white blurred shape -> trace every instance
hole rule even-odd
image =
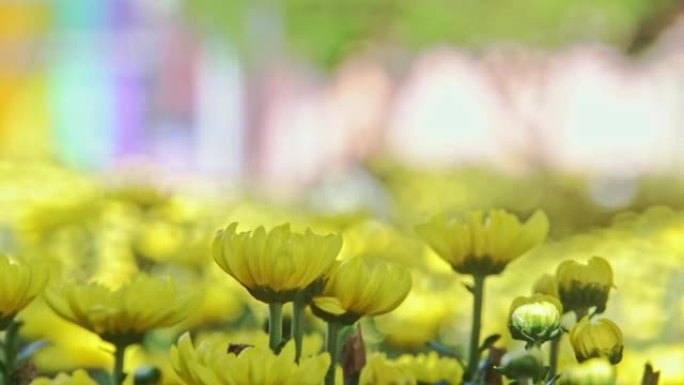
[[[197,81],[195,103],[196,119],[196,160],[199,169],[206,174],[224,177],[239,177],[244,167],[245,149],[245,133],[244,86],[242,69],[237,54],[225,41],[215,42],[207,39],[201,47],[199,55],[196,77]]]
[[[495,122],[494,115],[498,107],[492,87],[482,67],[474,60],[464,55],[451,51],[437,51],[426,55],[416,63],[404,87],[398,96],[397,104],[390,124],[389,143],[394,152],[413,161],[424,163],[448,163],[457,160],[490,160],[498,153],[492,131]]]

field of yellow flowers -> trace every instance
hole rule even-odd
[[[684,384],[684,299],[684,213],[655,203],[682,208],[681,187],[658,180],[641,180],[631,207],[605,208],[593,202],[582,178],[544,173],[518,177],[502,176],[487,170],[431,171],[410,170],[384,161],[369,165],[382,200],[361,197],[354,210],[337,210],[325,205],[313,191],[285,204],[256,198],[257,194],[205,195],[143,183],[111,183],[50,166],[0,165],[0,384],[180,384],[197,385],[548,384],[573,385],[644,384]]]

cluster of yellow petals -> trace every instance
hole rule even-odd
[[[623,344],[623,336],[621,331],[617,325],[612,321],[608,319],[591,320],[586,315],[570,330],[570,341],[575,352],[576,357],[579,362],[585,361],[591,358],[607,358],[613,365],[618,363],[622,360]]]
[[[65,319],[98,334],[108,340],[129,336],[134,337],[152,329],[173,325],[184,319],[192,312],[194,295],[176,284],[173,279],[163,279],[143,274],[139,274],[129,282],[116,289],[110,288],[97,283],[84,284],[68,283],[46,290],[45,297],[47,304],[59,315]]]
[[[309,230],[302,234],[292,232],[288,224],[278,226],[267,232],[262,226],[253,231],[237,232],[237,223],[233,223],[217,233],[213,245],[213,255],[216,262],[221,268],[254,294],[256,289],[264,289],[276,293],[288,293],[304,289],[327,273],[333,265],[342,245],[342,238],[338,235],[318,235]],[[257,294],[258,299],[268,302],[266,296]]]
[[[174,369],[187,385],[320,385],[330,364],[330,355],[324,354],[302,358],[299,364],[295,363],[294,344],[290,343],[286,344],[278,355],[274,354],[269,348],[260,346],[243,346],[240,351],[229,352],[229,347],[217,340],[205,340],[195,348],[189,334],[185,333],[179,339],[177,345],[171,348],[171,359]]]
[[[384,314],[393,310],[401,304],[407,296],[411,288],[411,277],[408,271],[400,266],[388,263],[371,261],[358,257],[342,261],[331,273],[321,294],[314,298],[314,306],[319,310],[332,316],[342,316],[349,315],[351,318]]]
[[[75,371],[72,375],[70,375],[63,373],[58,374],[55,378],[51,379],[43,377],[37,378],[31,382],[31,385],[98,385],[97,381],[96,381],[89,376],[85,370],[80,369]]]
[[[12,258],[4,254],[0,254],[0,320],[14,318],[12,317],[27,306],[38,296],[45,286],[48,277],[46,271],[38,264],[31,264],[24,260]]]
[[[428,222],[417,227],[417,231],[426,242],[437,254],[451,265],[453,269],[462,274],[481,275],[492,275],[501,273],[507,264],[521,256],[544,241],[548,232],[549,224],[547,216],[541,211],[535,212],[524,224],[514,215],[503,210],[491,210],[486,213],[481,211],[470,212],[463,216],[451,216],[447,214],[438,215]]]

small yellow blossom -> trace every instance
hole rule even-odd
[[[585,265],[572,260],[568,260],[561,263],[558,267],[556,273],[556,278],[558,285],[559,298],[563,304],[565,311],[585,311],[591,307],[596,307],[596,311],[600,313],[604,311],[610,290],[613,285],[613,274],[610,264],[604,259],[600,257],[592,257]]]
[[[589,359],[598,357],[607,358],[611,364],[616,364],[620,362],[622,358],[623,348],[623,336],[621,331],[615,323],[607,319],[590,320],[586,315],[570,330],[570,340],[576,357],[579,362],[583,362]]]
[[[287,302],[292,300],[297,292],[305,289],[324,276],[331,269],[342,246],[342,238],[338,235],[318,235],[309,230],[302,234],[293,233],[287,224],[276,227],[267,233],[262,226],[251,232],[236,232],[237,223],[233,223],[225,229],[218,232],[213,244],[213,253],[216,263],[227,273],[237,280],[257,299],[264,302]]]
[[[601,358],[592,358],[580,364],[568,368],[562,372],[557,385],[614,385],[616,382],[616,375],[614,367],[605,359]]]
[[[393,310],[401,304],[407,296],[411,288],[411,275],[403,268],[393,264],[379,262],[371,263],[362,258],[357,257],[343,261],[332,271],[323,292],[313,300],[313,313],[327,321],[338,321],[344,324],[351,324],[357,321],[362,316],[378,315],[387,313]]]
[[[421,354],[416,356],[410,355],[403,355],[396,361],[401,365],[420,383],[431,384],[435,384],[456,385],[461,384],[463,375],[463,368],[459,362],[455,359],[446,357],[441,357],[433,351],[427,354]]]
[[[60,373],[55,378],[51,379],[43,377],[37,378],[31,382],[31,385],[98,385],[98,383],[89,376],[85,370],[81,369],[74,371],[72,375],[70,376],[64,373]]]
[[[194,296],[182,288],[178,287],[174,281],[157,278],[142,274],[115,290],[95,283],[85,284],[68,283],[47,291],[45,297],[47,304],[59,315],[65,319],[98,334],[107,341],[117,343],[122,340],[136,342],[146,331],[175,324],[186,318],[193,309],[191,305]]]
[[[171,348],[171,359],[174,369],[187,385],[317,385],[321,384],[330,363],[330,357],[326,354],[309,357],[303,357],[298,364],[294,362],[294,344],[290,343],[285,345],[279,355],[274,354],[269,348],[258,346],[242,346],[238,349],[231,349],[219,340],[205,340],[196,348],[187,332],[179,338],[177,345]]]
[[[3,254],[0,254],[0,330],[2,330],[9,324],[16,314],[30,304],[40,293],[43,289],[47,281],[47,273],[37,265],[33,264],[21,259],[13,259]]]
[[[383,354],[378,353],[374,353],[369,357],[366,365],[361,372],[359,384],[362,385],[417,385],[416,379],[406,366],[393,361],[388,360]]]
[[[503,210],[491,210],[486,213],[479,211],[469,213],[462,217],[452,217],[445,214],[439,215],[428,222],[417,227],[417,231],[431,248],[442,258],[450,264],[455,271],[464,274],[484,276],[500,274],[510,262],[518,258],[544,241],[548,232],[549,225],[547,217],[542,211],[535,212],[524,224],[515,216]]]
[[[542,294],[557,297],[559,296],[558,291],[558,285],[555,276],[550,274],[544,274],[536,280],[533,285],[532,292],[534,294]]]

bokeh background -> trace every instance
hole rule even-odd
[[[488,0],[334,0],[230,1],[188,0],[1,0],[0,13],[0,247],[16,254],[47,254],[59,258],[101,258],[99,268],[131,275],[126,258],[190,255],[210,259],[200,244],[219,226],[233,220],[270,226],[286,221],[345,233],[345,254],[364,253],[402,261],[424,275],[408,305],[372,326],[395,340],[375,342],[414,349],[401,333],[416,324],[454,345],[465,340],[470,298],[456,277],[419,244],[412,227],[439,211],[503,207],[524,216],[541,207],[551,216],[551,238],[542,248],[511,265],[505,277],[490,280],[485,330],[504,333],[507,307],[514,296],[529,293],[529,283],[567,258],[607,257],[614,266],[617,287],[606,313],[624,328],[627,348],[620,370],[620,383],[635,384],[647,359],[663,371],[661,384],[684,384],[684,212],[684,21],[684,6],[677,0]],[[44,371],[108,362],[59,351],[65,362],[38,361]],[[124,211],[123,201],[145,208],[162,205],[154,214]],[[565,363],[573,360],[569,346],[565,346]],[[72,342],[71,330],[61,337]],[[509,349],[522,348],[507,340]]]

